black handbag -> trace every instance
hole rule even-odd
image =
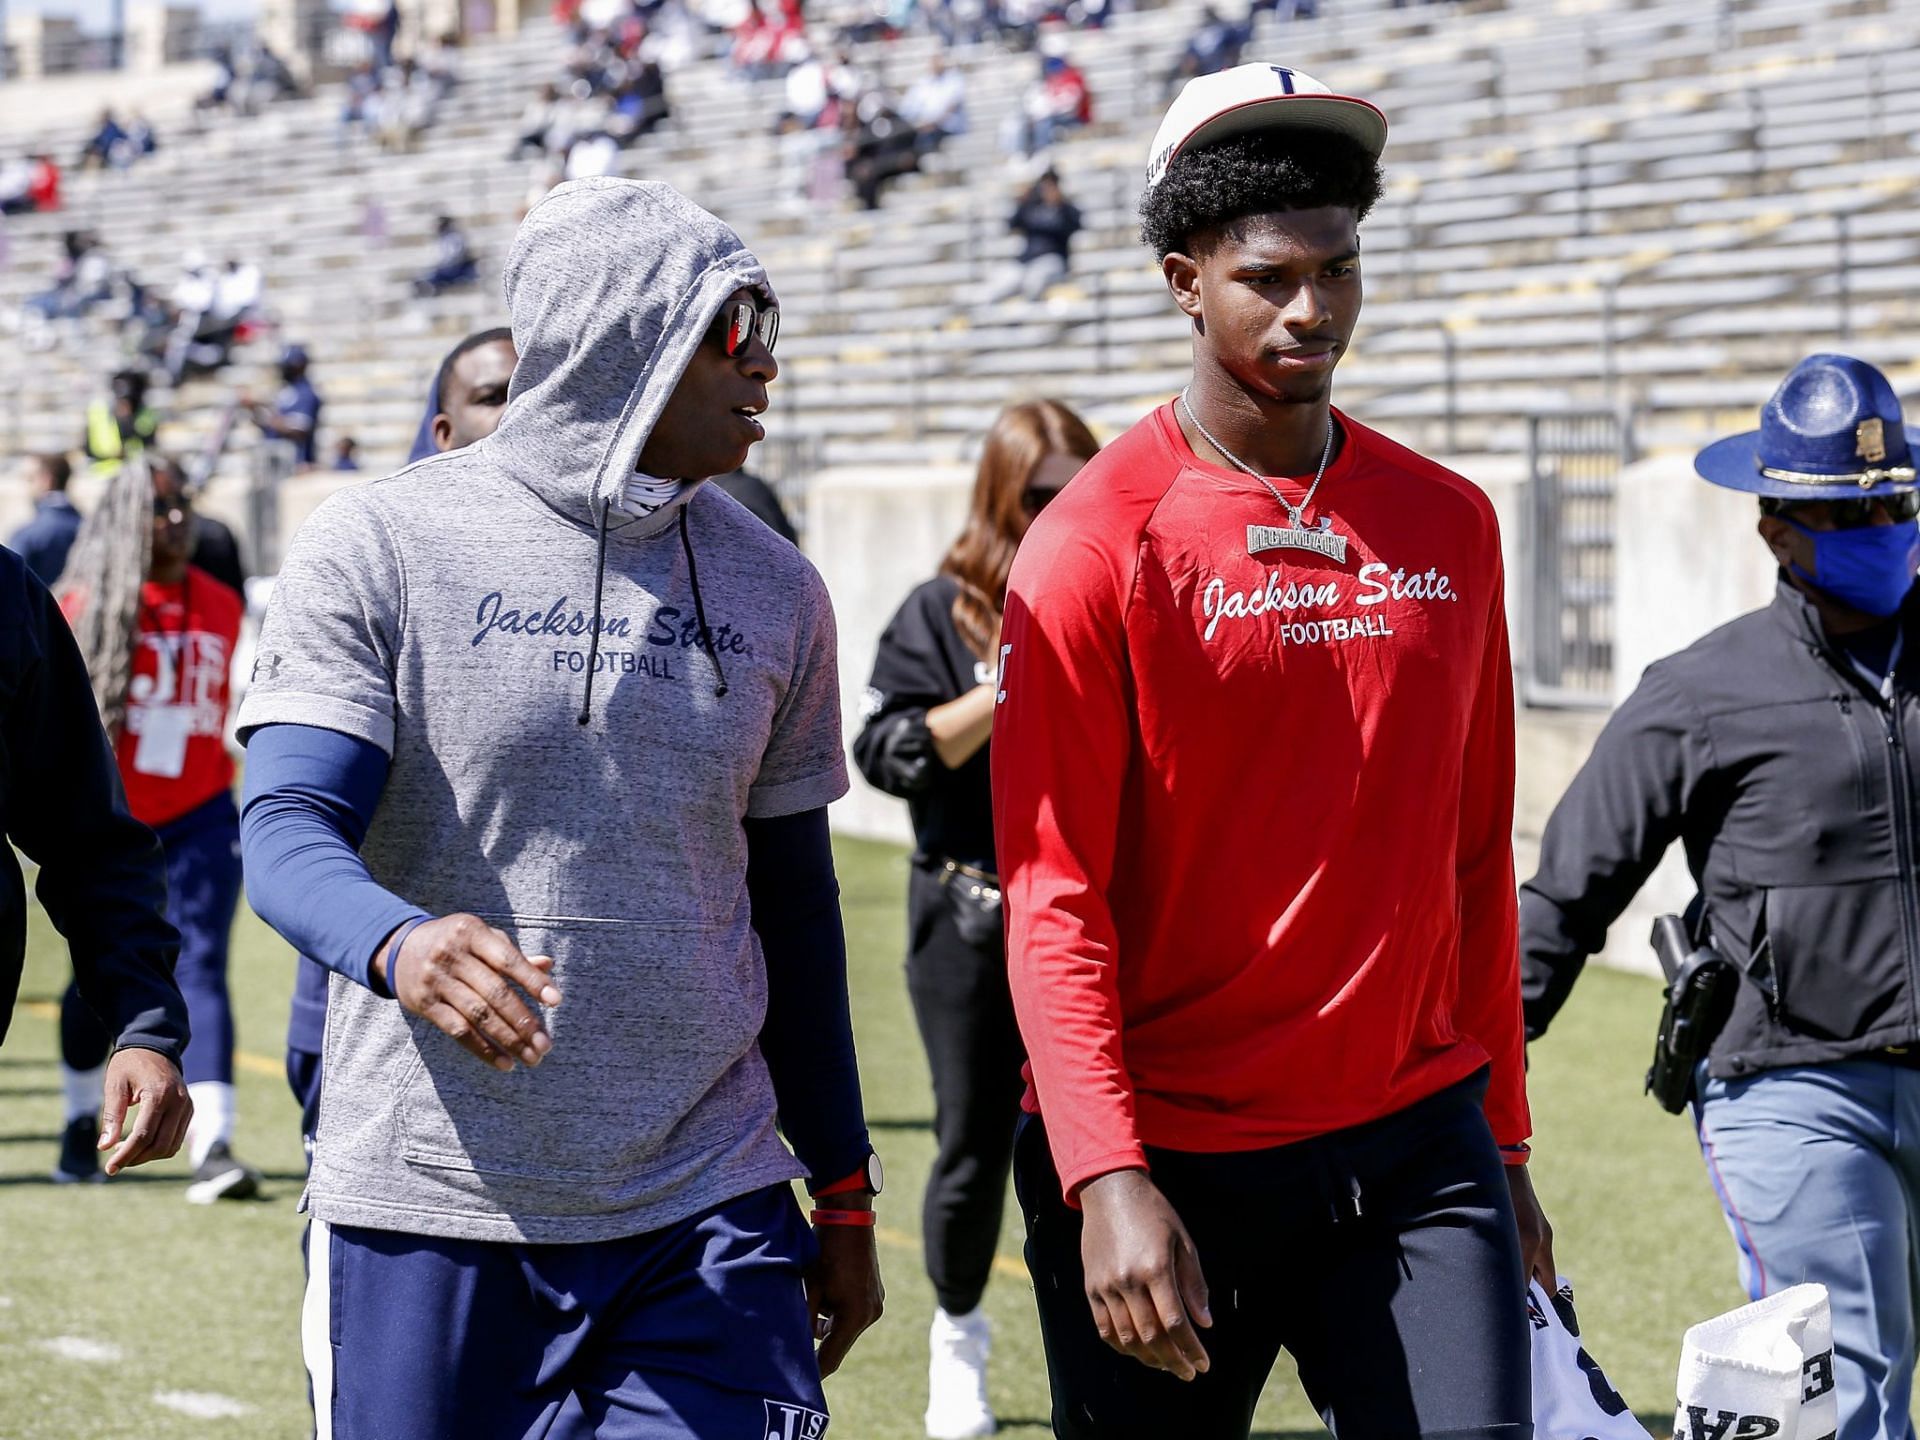
[[[1003,899],[998,875],[950,859],[936,860],[936,873],[948,914],[958,935],[967,945],[984,950],[997,948],[1003,944]]]

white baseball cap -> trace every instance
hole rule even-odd
[[[1388,127],[1384,114],[1368,100],[1337,94],[1319,80],[1286,66],[1250,63],[1188,81],[1171,105],[1154,137],[1146,180],[1150,189],[1163,178],[1171,161],[1183,150],[1254,130],[1289,128],[1337,133],[1353,139],[1376,159],[1385,147]]]

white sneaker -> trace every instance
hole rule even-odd
[[[997,1426],[987,1396],[986,1373],[991,1346],[989,1323],[979,1307],[964,1316],[953,1316],[937,1308],[930,1332],[929,1402],[924,1422],[929,1440],[966,1440],[995,1434]]]

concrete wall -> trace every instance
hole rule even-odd
[[[909,591],[929,578],[964,522],[973,480],[972,470],[955,467],[910,471],[857,468],[824,471],[811,482],[807,503],[807,551],[826,581],[837,617],[843,717],[849,739],[860,724],[861,704],[880,634]],[[850,794],[833,808],[834,827],[844,833],[911,843],[905,804],[873,789],[855,773]]]
[[[1758,509],[1753,497],[1708,484],[1694,473],[1690,454],[1654,457],[1624,470],[1617,485],[1615,531],[1615,701],[1630,695],[1648,664],[1680,650],[1734,617],[1767,604],[1773,594],[1775,566],[1755,531]],[[1611,929],[1602,959],[1608,963],[1653,974],[1657,969],[1647,942],[1654,916],[1682,911],[1695,892],[1678,845],[1672,848],[1629,910]]]
[[[77,21],[68,17],[20,14],[7,17],[5,31],[18,80],[30,80],[77,69],[83,42]]]
[[[192,58],[199,31],[200,15],[199,9],[151,1],[130,7],[127,18],[126,61],[128,69],[140,73],[151,73]]]

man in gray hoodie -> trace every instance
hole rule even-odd
[[[845,792],[831,607],[807,561],[704,479],[737,468],[760,437],[778,318],[765,272],[729,229],[665,185],[601,178],[559,186],[523,223],[504,277],[518,362],[506,413],[493,436],[328,499],[296,536],[266,617],[240,731],[250,746],[243,837],[253,906],[295,946],[333,969],[324,1042],[325,1085],[307,1203],[314,1220],[303,1336],[323,1436],[815,1437],[827,1426],[821,1381],[881,1309],[871,1213],[880,1178],[861,1110],[824,806]],[[803,1175],[820,1205],[806,1225],[788,1183]]]

